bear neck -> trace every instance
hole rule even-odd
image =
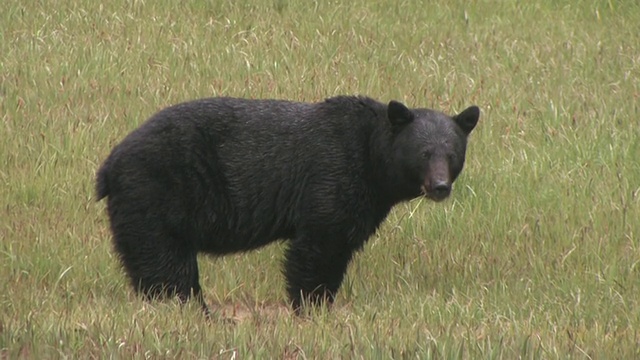
[[[379,198],[381,206],[388,212],[393,206],[401,202],[409,200],[414,197],[406,191],[408,187],[402,176],[402,171],[392,158],[392,142],[393,134],[385,113],[378,117],[378,121],[372,133],[369,146],[372,166],[372,173],[375,185],[376,194]]]
[[[371,188],[370,195],[377,213],[381,215],[382,220],[393,206],[403,201],[409,200],[415,196],[407,192],[408,187],[404,179],[402,170],[392,159],[392,143],[393,135],[391,125],[387,117],[388,105],[367,97],[347,97],[342,99],[358,106],[358,118],[365,119],[368,141],[367,148],[369,168],[366,170]]]

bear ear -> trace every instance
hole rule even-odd
[[[397,101],[391,100],[388,105],[388,116],[389,120],[394,127],[404,125],[409,123],[414,120],[415,116],[411,110],[403,104]]]
[[[480,109],[476,106],[470,106],[459,114],[453,117],[454,120],[457,124],[464,132],[467,136],[474,129],[479,119],[480,113]]]

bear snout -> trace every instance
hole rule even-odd
[[[443,181],[438,181],[433,187],[432,194],[433,192],[433,197],[441,200],[444,199],[450,195],[451,189],[451,185],[449,182]]]
[[[426,184],[422,186],[422,191],[426,197],[434,201],[439,202],[445,199],[450,195],[451,191],[451,182],[444,180],[434,180],[436,181],[431,181]]]

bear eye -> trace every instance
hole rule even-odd
[[[421,153],[423,159],[428,160],[430,157],[431,156],[429,151],[423,151],[422,154]]]

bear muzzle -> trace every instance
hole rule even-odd
[[[451,185],[450,181],[444,180],[439,179],[439,180],[428,181],[421,186],[422,193],[428,198],[434,201],[439,202],[444,200],[450,195],[451,191]]]

